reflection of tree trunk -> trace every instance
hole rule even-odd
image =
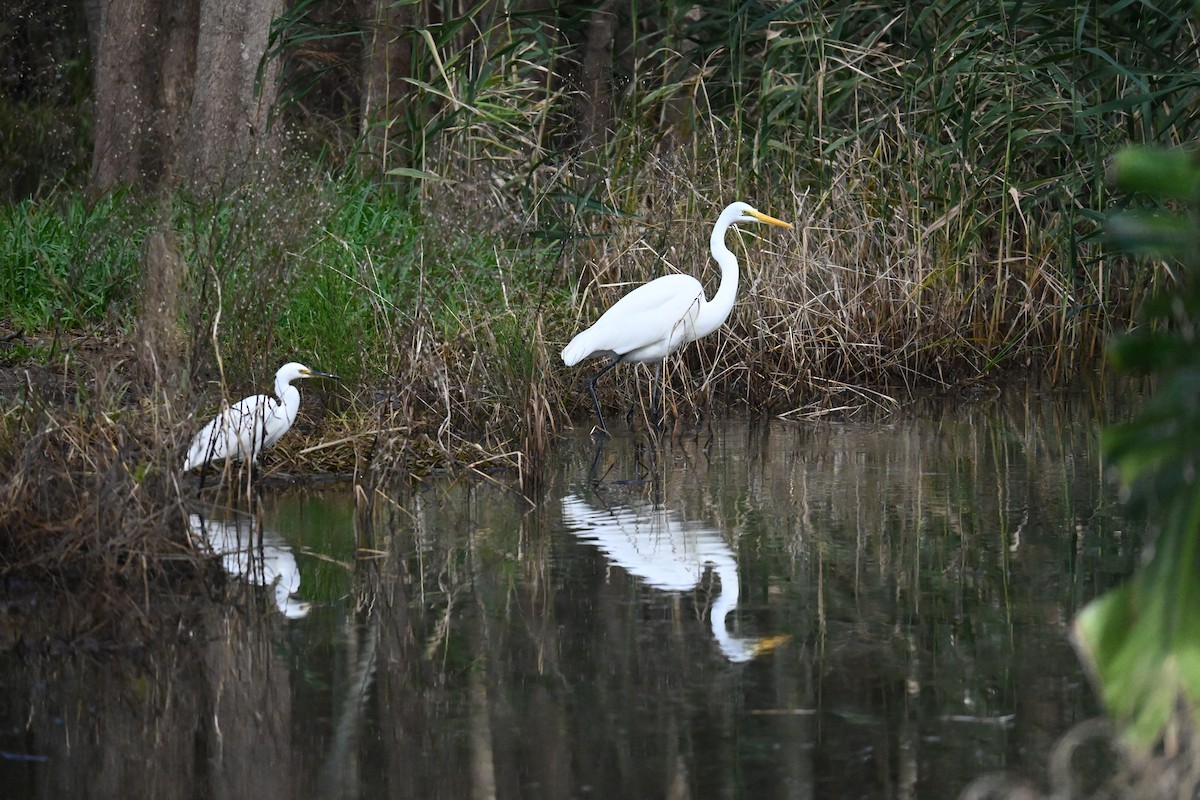
[[[917,798],[917,787],[920,776],[919,759],[920,725],[914,718],[916,709],[920,707],[921,675],[919,649],[910,631],[905,637],[908,647],[907,673],[905,682],[907,695],[897,733],[898,756],[896,798]]]
[[[389,163],[391,131],[397,120],[403,115],[405,105],[411,94],[404,80],[412,72],[412,41],[406,34],[413,23],[413,5],[395,3],[390,0],[364,0],[361,11],[367,30],[363,59],[363,88],[360,108],[363,146],[362,162],[368,171],[384,171],[390,167],[409,166],[405,163]]]
[[[470,671],[469,682],[469,701],[472,786],[471,797],[475,800],[493,800],[496,796],[496,782],[495,767],[492,749],[492,736],[486,680],[486,671],[483,663],[479,663]]]
[[[668,713],[664,725],[665,731],[664,736],[667,746],[663,765],[665,769],[664,782],[666,800],[687,800],[691,797],[688,764],[685,755],[680,748],[680,736],[677,718],[672,707]]]
[[[367,627],[365,643],[350,675],[351,680],[334,730],[332,745],[328,752],[320,780],[321,795],[332,797],[360,795],[361,787],[356,784],[360,772],[356,769],[356,749],[357,735],[363,728],[363,713],[367,705],[368,694],[375,676],[377,661],[376,657],[380,626],[377,613],[371,612]],[[348,635],[354,636],[358,628],[349,625]],[[351,647],[348,654],[352,657],[357,648]]]
[[[817,796],[816,787],[817,770],[814,761],[815,750],[806,745],[820,739],[814,722],[817,712],[817,693],[813,684],[813,677],[819,673],[819,666],[814,664],[811,652],[805,647],[799,660],[801,668],[777,671],[776,694],[780,708],[785,712],[777,718],[774,728],[777,740],[784,744],[777,759],[779,782],[786,790],[779,795],[798,800],[810,800]]]
[[[207,747],[207,797],[291,798],[297,796],[294,779],[298,772],[290,737],[293,722],[288,668],[274,653],[269,633],[256,621],[246,621],[231,610],[218,609],[210,616],[209,643],[203,652],[208,706],[200,717],[208,726],[203,740]]]

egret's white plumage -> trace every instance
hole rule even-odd
[[[193,534],[208,545],[222,560],[222,565],[229,574],[257,585],[272,587],[277,608],[288,619],[304,618],[309,613],[310,605],[296,598],[301,582],[301,575],[292,549],[279,534],[261,527],[256,518],[248,516],[236,516],[225,520],[207,519],[199,514],[193,513],[188,516],[188,524]]]
[[[588,386],[602,429],[604,424],[595,392],[595,382],[620,362],[660,362],[682,345],[712,333],[724,323],[732,309],[738,288],[739,272],[737,259],[723,241],[730,225],[741,222],[763,223],[790,228],[790,224],[760,212],[744,202],[735,202],[726,207],[716,221],[710,239],[710,252],[721,268],[721,280],[717,291],[711,300],[706,299],[703,287],[697,279],[689,275],[673,274],[660,277],[632,290],[604,313],[592,326],[575,336],[562,351],[562,359],[567,366],[573,366],[590,357],[606,357],[612,360],[589,381]]]
[[[274,389],[276,396],[258,395],[245,398],[221,412],[200,431],[192,441],[183,464],[185,472],[214,461],[222,461],[226,459],[255,461],[262,451],[274,445],[292,426],[298,413],[300,402],[300,392],[291,382],[301,378],[324,377],[337,379],[336,375],[312,370],[298,362],[290,362],[280,367],[275,376]]]
[[[720,578],[719,592],[712,605],[709,620],[712,634],[723,655],[732,662],[745,662],[770,651],[787,640],[787,636],[757,637],[737,635],[729,630],[728,619],[738,604],[740,585],[737,560],[733,550],[719,531],[683,518],[673,510],[642,502],[626,505],[594,506],[575,494],[562,498],[563,519],[569,530],[581,539],[595,544],[608,560],[656,589],[669,592],[690,592],[700,585],[706,571],[711,568]]]

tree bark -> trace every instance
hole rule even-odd
[[[404,35],[414,22],[414,7],[409,4],[398,4],[390,0],[365,0],[361,4],[361,15],[367,30],[362,66],[363,82],[360,113],[363,148],[360,161],[366,172],[384,172],[389,168],[412,165],[396,159],[391,147],[393,134],[412,94],[405,80],[412,72],[412,41]]]
[[[104,0],[84,0],[83,6],[87,29],[88,41],[93,67],[97,67],[96,58],[100,51],[100,34],[103,28],[104,9],[105,5]]]
[[[101,4],[87,0],[89,39],[96,46],[93,54],[96,107],[92,178],[93,188],[102,192],[122,183],[154,190],[163,179],[186,182],[198,190],[222,186],[241,178],[248,158],[270,144],[267,122],[276,94],[277,60],[265,64],[259,81],[259,67],[268,46],[271,22],[283,11],[283,0],[106,0]]]
[[[196,51],[195,79],[187,127],[178,151],[177,170],[180,178],[198,188],[225,186],[241,177],[248,159],[257,152],[263,152],[273,144],[268,129],[269,115],[275,99],[278,61],[274,59],[264,65],[260,81],[258,71],[268,47],[271,22],[284,10],[282,0],[201,0]]]
[[[606,140],[612,120],[610,89],[613,61],[612,49],[615,36],[618,13],[623,10],[628,0],[605,0],[592,14],[587,31],[581,68],[582,90],[578,116],[581,146],[585,149],[601,144]]]
[[[160,32],[157,23],[163,0],[109,0],[97,14],[94,8],[89,9],[89,21],[100,25],[97,33],[89,32],[89,39],[97,43],[97,50],[93,55],[96,105],[92,177],[93,187],[103,192],[120,184],[145,185],[155,181],[162,168],[155,127],[157,79],[156,54],[160,45]]]
[[[164,47],[160,55],[159,82],[157,100],[163,117],[159,131],[162,150],[175,159],[184,131],[193,94],[196,65],[196,32],[199,24],[200,0],[168,0],[164,12]]]

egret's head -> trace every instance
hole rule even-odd
[[[793,225],[760,212],[745,202],[735,202],[727,207],[721,217],[729,217],[729,224],[747,222],[763,223],[791,229]]]
[[[276,378],[277,382],[288,383],[297,379],[317,377],[325,377],[340,380],[338,376],[330,373],[313,370],[301,363],[295,362],[290,362],[280,367],[276,374]]]

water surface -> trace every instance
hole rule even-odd
[[[1067,636],[1080,606],[1130,573],[1137,559],[1141,533],[1123,518],[1096,447],[1100,421],[1129,413],[1123,393],[1094,388],[1070,393],[1027,391],[911,407],[877,422],[728,421],[651,436],[628,431],[597,447],[584,431],[563,436],[534,496],[524,497],[508,476],[439,478],[414,487],[353,487],[265,493],[255,509],[198,509],[193,536],[213,542],[241,590],[230,604],[213,604],[188,631],[164,632],[162,647],[130,659],[0,660],[0,781],[6,797],[622,797],[637,798],[954,797],[972,778],[999,769],[1044,780],[1047,757],[1061,735],[1098,710]]]

